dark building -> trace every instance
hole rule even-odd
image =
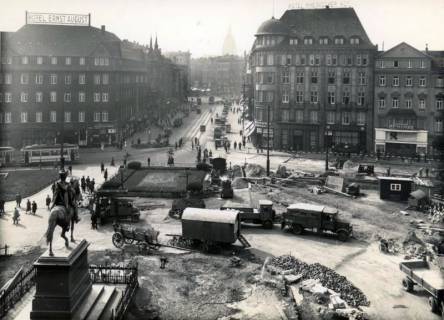
[[[385,177],[378,177],[379,183],[380,195],[380,199],[386,200],[403,201],[407,201],[412,191],[413,180],[410,178],[394,177],[389,176]]]
[[[279,149],[304,150],[323,150],[326,145],[326,138],[334,144],[334,148],[339,151],[358,152],[373,150],[373,70],[376,48],[369,39],[353,8],[328,8],[324,9],[309,9],[287,10],[280,19],[273,18],[265,22],[259,27],[250,56],[251,73],[254,92],[254,116],[256,127],[254,138],[257,144],[266,146],[268,136],[273,147]],[[268,107],[270,107],[271,130],[267,133],[267,121]]]
[[[375,116],[375,152],[406,156],[414,156],[418,154],[424,154],[433,153],[432,146],[433,140],[436,135],[442,133],[443,128],[442,119],[439,115],[440,111],[444,109],[444,85],[443,74],[431,55],[428,51],[422,52],[403,42],[389,50],[378,54],[375,66],[375,104],[374,108]]]
[[[119,144],[129,135],[150,121],[156,121],[182,103],[187,96],[183,83],[187,79],[186,70],[179,68],[170,60],[163,57],[156,41],[154,45],[146,46],[120,39],[112,33],[105,30],[106,27],[49,25],[27,24],[15,32],[1,32],[0,51],[1,58],[0,71],[0,145],[19,147],[36,143],[51,143],[59,142],[63,131],[64,141],[86,146],[105,144]]]

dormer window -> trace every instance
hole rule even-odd
[[[350,44],[353,45],[359,45],[360,41],[361,40],[357,37],[352,37],[350,40]]]
[[[335,38],[335,44],[338,45],[343,45],[344,43],[344,39],[340,37],[336,37],[338,38]]]
[[[298,39],[296,38],[290,38],[289,42],[291,46],[292,45],[297,45],[298,43]]]
[[[305,38],[304,39],[304,44],[307,45],[312,45],[313,43],[313,38],[307,37]]]
[[[328,41],[329,39],[325,37],[323,37],[319,39],[319,44],[322,45],[328,45],[329,41]]]

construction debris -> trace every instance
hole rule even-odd
[[[260,165],[252,163],[248,163],[246,167],[246,173],[247,177],[261,177],[266,175],[266,170]]]
[[[285,255],[273,258],[267,266],[267,268],[272,267],[283,270],[293,270],[293,274],[302,274],[301,280],[314,279],[318,279],[321,285],[338,293],[342,299],[346,301],[348,305],[353,307],[364,306],[368,306],[370,303],[367,298],[360,289],[356,288],[353,284],[348,281],[346,277],[340,275],[334,271],[318,263],[310,264],[300,261],[294,257],[289,255]]]

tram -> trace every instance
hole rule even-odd
[[[3,147],[0,147],[0,166],[6,166],[14,162],[14,157],[15,149],[12,147],[7,146]]]
[[[61,150],[60,144],[48,145],[44,144],[36,145],[27,146],[21,149],[25,165],[37,164],[42,163],[52,163],[56,162],[60,160]],[[73,162],[79,159],[79,149],[78,145],[65,143],[63,146],[63,154],[66,162]]]

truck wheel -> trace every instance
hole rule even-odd
[[[433,297],[429,297],[428,300],[429,305],[430,309],[431,312],[436,313],[438,310],[438,304],[437,300]]]
[[[124,241],[122,234],[119,232],[115,232],[112,237],[112,241],[115,247],[119,248],[123,247]]]
[[[298,224],[294,224],[293,226],[292,224],[292,232],[296,235],[301,235],[303,231],[303,227],[302,226]]]
[[[273,228],[273,224],[271,220],[267,220],[262,223],[264,224],[262,224],[264,229],[271,229]]]
[[[345,231],[339,231],[337,235],[338,239],[343,242],[347,241],[349,237],[348,233]]]
[[[402,281],[402,283],[403,287],[406,292],[412,292],[413,290],[414,283],[408,278],[404,278]]]

